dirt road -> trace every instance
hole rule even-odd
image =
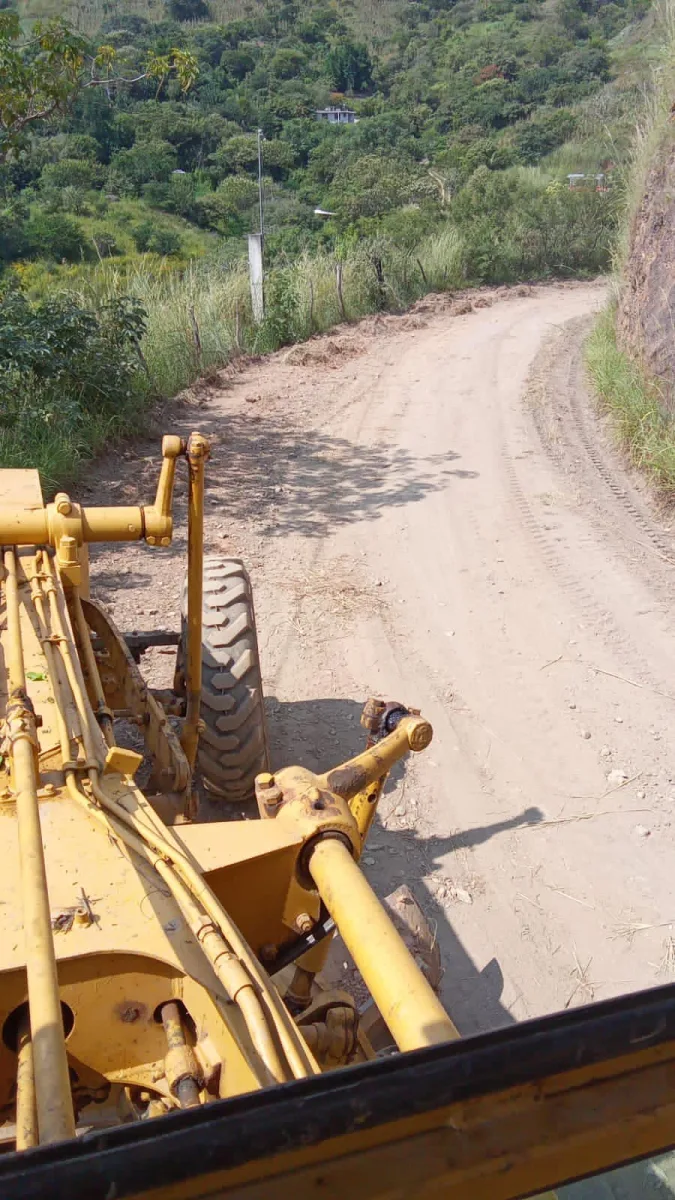
[[[209,548],[247,558],[255,587],[275,762],[331,763],[347,757],[362,743],[357,715],[371,692],[419,706],[436,728],[432,747],[401,770],[385,796],[364,865],[380,893],[408,879],[437,927],[444,960],[444,1000],[463,1034],[663,981],[675,971],[672,819],[675,771],[667,733],[675,706],[675,645],[671,601],[675,570],[675,538],[615,457],[586,393],[580,352],[583,334],[605,295],[599,285],[556,286],[480,298],[474,311],[433,298],[404,318],[377,318],[222,376],[221,382],[163,423],[178,431],[198,426],[219,439],[213,457],[208,525]],[[96,569],[123,628],[176,623],[179,581],[177,560],[142,548],[99,554]],[[154,488],[156,443],[103,466],[90,485],[91,494],[112,485],[118,502]],[[148,666],[156,679],[172,662],[159,654]]]

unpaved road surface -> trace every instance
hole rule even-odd
[[[434,297],[403,318],[375,318],[256,363],[229,370],[190,402],[165,413],[164,427],[181,433],[197,426],[217,439],[209,474],[208,549],[246,558],[253,577],[275,766],[293,760],[324,767],[350,756],[363,742],[358,720],[364,698],[373,693],[421,708],[434,724],[434,744],[399,770],[387,791],[364,866],[380,894],[408,880],[436,928],[444,960],[443,998],[463,1034],[668,980],[675,969],[673,869],[675,770],[668,732],[675,712],[675,632],[672,611],[675,535],[616,456],[586,391],[581,354],[583,336],[605,296],[600,284],[575,284],[481,295],[476,309]],[[124,629],[176,624],[183,536],[169,553],[136,546],[97,554],[98,587]],[[154,490],[159,444],[153,441],[96,468],[83,497],[127,502]],[[156,653],[146,664],[153,680],[171,675],[171,657]]]

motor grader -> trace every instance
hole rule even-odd
[[[187,440],[165,437],[155,503],[146,506],[83,508],[63,492],[45,505],[36,471],[0,471],[1,606],[0,611],[0,823],[3,865],[0,902],[0,1197],[248,1196],[253,1197],[454,1197],[507,1200],[656,1152],[675,1143],[675,996],[669,987],[462,1040],[437,996],[424,920],[405,888],[395,913],[379,902],[358,866],[388,772],[402,756],[428,747],[432,727],[417,711],[371,697],[364,707],[365,749],[357,757],[318,774],[297,765],[270,771],[250,584],[240,561],[203,559],[203,515],[208,440],[196,432]],[[188,501],[187,567],[182,628],[173,634],[121,632],[91,593],[88,550],[93,543],[140,541],[159,549],[171,545],[174,479],[179,462],[186,464]],[[138,667],[144,651],[159,642],[177,646],[173,688],[153,692]],[[203,792],[220,803],[256,801],[257,819],[200,820]],[[349,991],[330,969],[329,954],[336,941],[359,983]]]

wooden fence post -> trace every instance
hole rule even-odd
[[[342,287],[343,274],[342,263],[338,262],[336,266],[336,279],[337,295],[341,314],[344,321],[348,320],[344,302]]]
[[[196,318],[194,306],[190,306],[189,313],[191,323],[196,354],[197,367],[201,371],[203,364],[203,355],[199,329]]]

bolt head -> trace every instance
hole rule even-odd
[[[298,915],[295,920],[295,928],[302,934],[306,934],[312,931],[314,923],[311,917],[308,913],[303,912]]]

